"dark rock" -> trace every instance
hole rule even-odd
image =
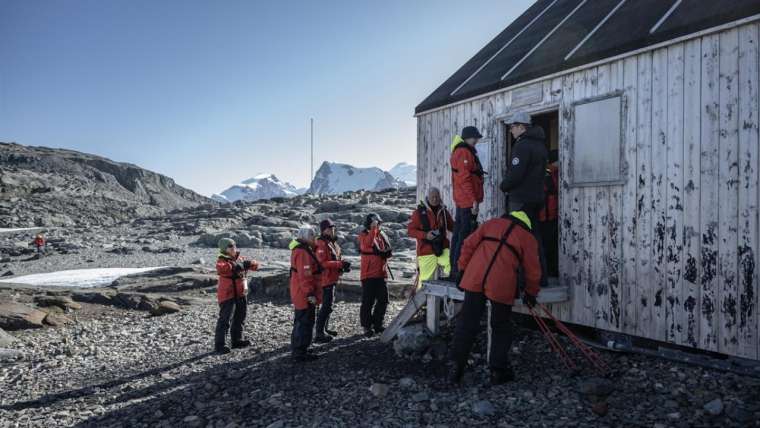
[[[34,299],[35,303],[39,306],[46,307],[55,306],[59,307],[64,310],[69,309],[73,310],[77,310],[81,309],[81,305],[75,302],[71,297],[65,296],[60,296],[43,295],[39,296],[35,296]]]
[[[7,330],[17,330],[33,328],[41,328],[43,325],[43,321],[47,315],[46,313],[37,309],[18,303],[7,302],[9,303],[0,303],[0,328]]]
[[[105,291],[75,291],[70,294],[73,301],[80,302],[104,305],[111,305],[115,304],[114,301],[115,292]]]

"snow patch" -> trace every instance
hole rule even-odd
[[[25,231],[39,230],[44,229],[41,227],[29,227],[25,228],[0,228],[0,233],[11,233]]]
[[[416,165],[409,164],[405,162],[402,162],[397,164],[392,168],[388,171],[392,176],[398,180],[404,182],[408,186],[415,186],[417,177],[417,169]]]
[[[105,286],[109,285],[118,278],[127,275],[142,273],[163,268],[164,267],[147,267],[143,268],[107,268],[87,269],[67,270],[47,273],[26,275],[8,279],[0,280],[0,283],[9,283],[30,285],[37,286],[62,287],[78,287],[87,288]]]

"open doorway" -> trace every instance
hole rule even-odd
[[[559,161],[558,157],[559,139],[559,110],[553,110],[532,114],[531,117],[533,126],[539,127],[544,131],[546,146],[549,156],[544,188],[546,194],[544,204],[540,214],[538,228],[540,232],[546,260],[550,286],[558,284],[559,268],[559,195],[561,189],[559,185]],[[505,133],[507,140],[506,164],[509,169],[511,165],[510,158],[515,141],[505,125]]]

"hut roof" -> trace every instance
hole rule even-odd
[[[649,46],[734,21],[760,14],[760,0],[538,0],[416,107],[415,112],[419,113],[523,82]]]

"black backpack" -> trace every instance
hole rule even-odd
[[[433,240],[423,239],[423,241],[431,245],[434,253],[437,257],[443,255],[446,230],[439,230],[439,233]],[[427,208],[424,204],[419,204],[418,211],[423,228],[423,231],[427,233],[432,230]],[[441,207],[441,211],[446,208]],[[445,211],[443,214],[445,220]]]

